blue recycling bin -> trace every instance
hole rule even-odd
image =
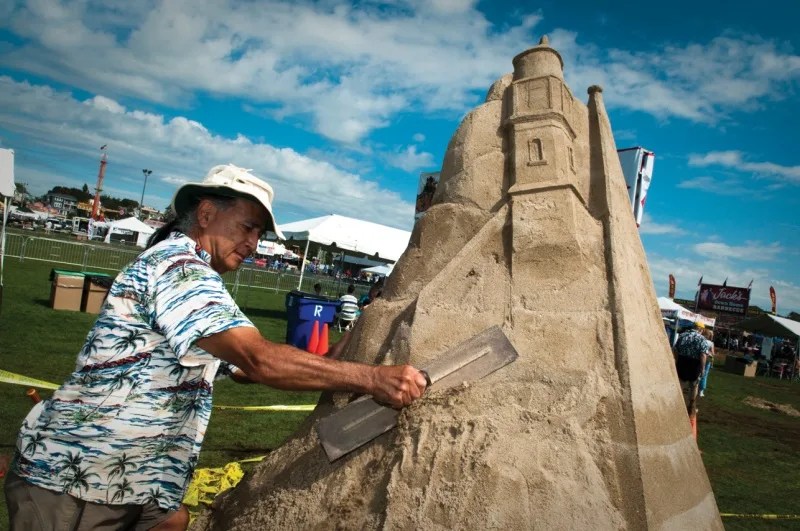
[[[332,300],[318,297],[314,295],[295,290],[287,293],[285,302],[287,314],[287,329],[286,342],[298,348],[305,350],[308,344],[312,331],[313,325],[315,321],[319,323],[320,331],[323,323],[332,323],[340,304],[339,300]]]

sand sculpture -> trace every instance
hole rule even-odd
[[[200,529],[722,529],[719,513],[686,414],[642,246],[631,212],[600,87],[589,87],[588,106],[577,100],[563,81],[561,56],[543,40],[513,59],[514,71],[493,84],[484,103],[466,116],[449,144],[434,204],[418,224],[380,299],[361,316],[345,358],[367,362],[408,362],[422,367],[443,351],[495,324],[501,326],[521,355],[517,361],[482,380],[426,396],[401,414],[398,428],[330,465],[313,430],[314,422],[347,403],[349,395],[325,395],[309,420],[235,489],[217,500],[213,513],[197,522]]]

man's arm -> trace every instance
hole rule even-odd
[[[375,366],[357,363],[337,361],[310,354],[288,345],[273,343],[263,338],[254,327],[238,327],[198,340],[197,346],[216,356],[237,366],[243,374],[234,373],[233,379],[240,382],[251,381],[284,390],[324,390],[362,393],[371,395],[379,401],[398,407],[406,406],[421,395],[426,386],[425,379],[421,372],[409,365],[395,366]]]

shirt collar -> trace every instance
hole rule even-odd
[[[185,243],[188,248],[193,250],[203,261],[210,265],[211,257],[210,253],[205,250],[193,239],[187,235],[179,231],[173,231],[168,238],[172,239],[181,240],[179,239],[185,240]]]

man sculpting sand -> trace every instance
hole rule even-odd
[[[255,250],[259,236],[269,229],[281,236],[272,215],[272,187],[240,167],[228,165],[213,167],[202,183],[189,183],[178,189],[171,205],[177,218],[154,234],[148,248],[119,274],[78,358],[75,370],[49,400],[37,404],[23,422],[5,489],[12,530],[49,529],[186,529],[189,512],[180,504],[196,465],[211,411],[211,397],[215,376],[228,375],[240,383],[255,382],[283,389],[304,390],[334,390],[369,394],[398,408],[409,404],[425,391],[425,377],[412,366],[374,366],[326,359],[264,339],[231,298],[220,275],[235,269]]]

